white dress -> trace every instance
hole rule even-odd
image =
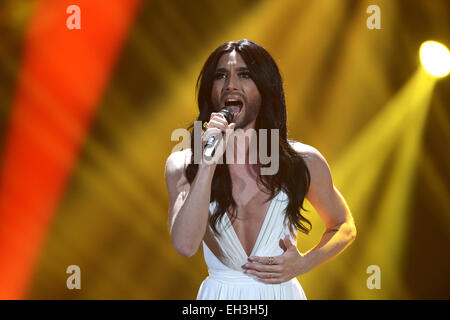
[[[243,272],[242,265],[246,263],[248,257],[239,240],[226,213],[217,224],[218,236],[208,226],[206,238],[208,245],[203,241],[204,258],[208,268],[209,276],[202,282],[196,300],[307,300],[300,284],[296,278],[280,284],[266,284]],[[285,235],[290,235],[292,242],[297,241],[290,234],[288,225],[284,221],[284,212],[288,202],[288,196],[281,190],[272,200],[268,209],[250,256],[278,256],[284,252],[279,245],[280,239],[284,239]],[[210,204],[210,213],[214,212],[215,204],[214,202]]]

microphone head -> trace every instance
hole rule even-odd
[[[220,113],[225,117],[226,121],[230,124],[233,120],[234,116],[234,112],[233,112],[231,107],[224,107],[218,112]]]

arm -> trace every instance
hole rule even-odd
[[[195,254],[205,234],[208,221],[211,186],[215,165],[200,165],[196,176],[191,185],[188,182],[184,174],[186,152],[179,151],[171,154],[166,163],[165,176],[166,174],[166,185],[168,190],[170,202],[169,215],[169,224],[172,243],[175,250],[180,254],[186,257],[190,257]]]
[[[326,229],[319,243],[304,255],[304,263],[308,271],[335,257],[347,247],[356,238],[356,229],[352,215],[343,197],[333,184],[332,178],[329,167],[325,159],[317,150],[314,149],[304,157],[311,174],[311,185],[306,197],[316,210],[320,217],[325,223]]]
[[[351,213],[342,196],[333,184],[330,169],[324,157],[315,149],[309,146],[306,152],[303,146],[302,152],[297,145],[294,149],[301,154],[304,158],[311,175],[310,187],[306,197],[314,207],[325,224],[326,229],[319,243],[305,254],[301,254],[295,245],[291,243],[288,237],[282,240],[286,249],[283,254],[274,258],[274,265],[269,265],[269,257],[249,257],[250,262],[245,267],[248,273],[256,276],[258,280],[267,283],[279,283],[287,281],[294,277],[304,274],[335,257],[347,247],[356,238],[356,228]]]
[[[170,233],[174,249],[180,254],[187,257],[191,257],[196,253],[205,234],[209,218],[209,209],[212,181],[217,162],[223,153],[226,147],[226,141],[232,135],[222,139],[223,149],[217,148],[213,160],[207,161],[203,161],[199,165],[197,174],[190,185],[184,174],[186,159],[191,156],[190,152],[184,151],[175,152],[170,155],[166,163],[165,173],[166,177],[166,183],[170,199],[169,220]],[[204,145],[210,136],[214,134],[219,134],[235,127],[234,123],[229,125],[222,114],[212,113],[208,124],[208,128],[202,135],[202,144]]]

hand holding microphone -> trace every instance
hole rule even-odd
[[[207,130],[203,133],[204,153],[204,160],[210,161],[214,158],[218,158],[224,153],[226,146],[226,139],[222,139],[222,134],[228,130],[228,129],[233,130],[235,126],[235,123],[231,123],[233,120],[234,115],[230,107],[226,107],[221,109],[218,113],[212,113],[210,120],[207,125]],[[224,143],[222,147],[223,148],[218,148],[220,144],[223,140]],[[223,152],[218,152],[219,149]]]

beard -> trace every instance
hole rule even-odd
[[[237,122],[235,122],[236,124],[235,129],[242,129],[244,128],[253,121],[256,117],[252,117],[254,116],[247,114],[249,113],[245,113],[243,119]]]
[[[255,103],[249,103],[251,104],[246,103],[243,107],[244,109],[240,111],[243,112],[243,116],[241,120],[236,121],[232,121],[236,123],[235,129],[243,129],[256,119],[259,113],[260,109],[260,105]]]
[[[250,123],[256,119],[259,113],[261,106],[261,101],[250,101],[250,102],[245,98],[247,97],[242,97],[244,101],[244,105],[242,106],[241,113],[240,115],[241,119],[237,121],[234,120],[228,124],[235,123],[235,129],[242,129],[249,125]],[[221,108],[217,102],[213,102],[214,108],[216,111],[213,112],[218,112],[222,109]]]

